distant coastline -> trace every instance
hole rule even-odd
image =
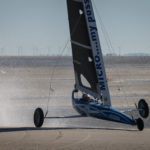
[[[31,67],[54,66],[72,66],[72,57],[70,56],[34,56],[0,56],[0,66],[3,66],[8,67],[6,66],[13,67]],[[130,65],[150,65],[150,56],[104,56],[104,59],[105,65]]]

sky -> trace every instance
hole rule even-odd
[[[69,31],[68,18],[67,13],[66,0],[0,0],[0,55],[59,55],[63,53],[63,55],[71,55],[70,42],[68,42],[70,38]],[[150,0],[92,0],[96,18],[103,54],[116,52],[117,54],[138,53],[150,53]],[[108,47],[107,41],[111,41],[112,48]],[[66,43],[68,43],[66,49],[65,47]],[[65,49],[64,53],[63,51],[64,47]]]

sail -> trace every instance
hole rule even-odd
[[[85,92],[87,91],[91,92],[90,91],[98,95],[97,86],[98,81],[97,78],[93,58],[92,50],[89,37],[88,31],[86,23],[84,11],[83,7],[83,3],[77,1],[71,0],[67,0],[68,11],[69,19],[70,30],[71,38],[72,50],[73,60],[75,75],[76,88],[80,87],[80,91],[81,89]]]
[[[80,90],[93,96],[97,98],[102,98],[103,104],[109,106],[111,106],[109,91],[106,78],[106,74],[103,59],[97,28],[95,19],[92,5],[91,0],[67,0],[68,14],[69,23],[71,40],[72,50],[74,68],[75,76],[75,87]]]

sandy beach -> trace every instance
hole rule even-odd
[[[0,113],[0,150],[6,150],[10,149],[19,150],[37,150],[60,149],[68,150],[75,149],[115,149],[140,149],[150,149],[150,145],[149,141],[150,137],[150,118],[145,119],[145,131],[140,132],[134,127],[127,125],[105,121],[89,117],[80,117],[78,113],[72,108],[71,99],[71,93],[73,89],[74,81],[74,74],[70,56],[58,61],[58,58],[45,57],[24,57],[20,58],[14,57],[5,57],[0,59],[0,88],[1,92],[0,97],[1,106]],[[125,57],[121,58],[109,57],[105,58],[106,70],[113,107],[121,109],[129,107],[134,107],[134,103],[137,103],[139,99],[144,98],[150,104],[150,57]],[[49,112],[47,118],[44,123],[43,128],[39,129],[34,129],[33,118],[33,114],[36,107],[42,107],[45,112],[48,104]],[[49,90],[50,82],[52,90],[50,92],[50,98],[49,95]]]
[[[144,130],[143,132],[139,132],[134,130],[129,131],[123,130],[100,130],[102,129],[97,130],[91,129],[93,130],[81,129],[67,129],[63,130],[57,129],[56,130],[45,128],[47,129],[39,130],[34,130],[30,129],[21,131],[12,131],[10,130],[6,132],[2,132],[0,135],[0,149],[5,150],[11,149],[14,150],[60,150],[58,149],[65,150],[82,150],[86,149],[89,150],[94,149],[92,150],[102,149],[107,150],[111,149],[113,150],[120,149],[124,150],[128,149],[131,150],[136,149],[141,150],[141,149],[145,150],[149,150],[150,146],[149,139],[150,135],[148,134],[150,133],[149,129]]]

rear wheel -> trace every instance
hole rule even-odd
[[[44,119],[44,114],[42,109],[41,108],[37,108],[34,113],[34,123],[35,127],[41,127],[43,125]]]
[[[139,119],[136,119],[136,122],[138,130],[141,131],[144,129],[144,123],[142,119],[141,118],[137,118]]]
[[[141,99],[138,104],[138,107],[139,113],[141,117],[146,118],[149,116],[149,108],[147,102],[143,99]]]

